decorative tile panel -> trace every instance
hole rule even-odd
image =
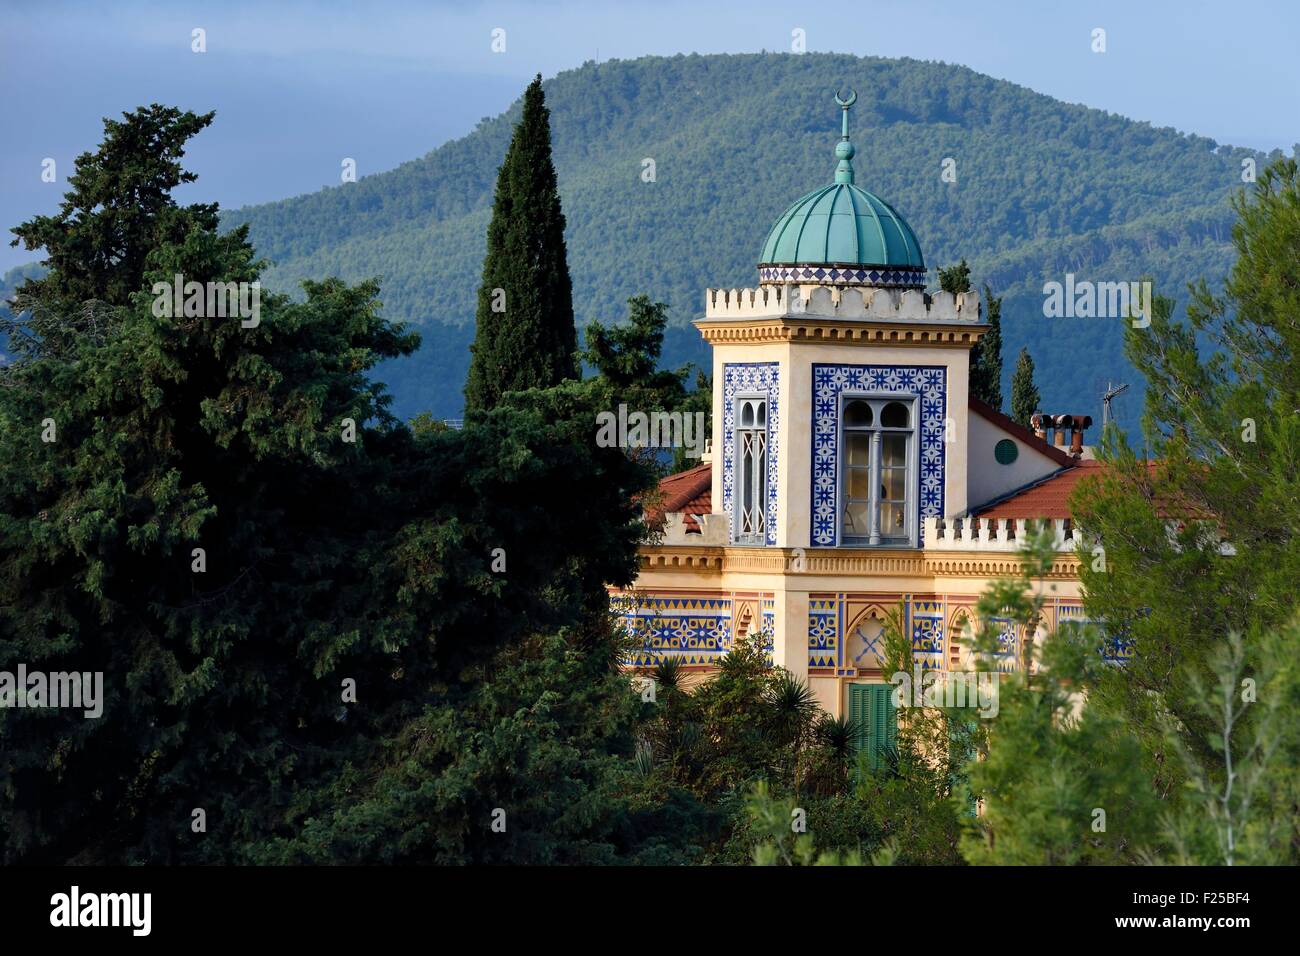
[[[759,268],[760,282],[781,284],[806,282],[824,285],[857,285],[924,289],[926,281],[926,271],[922,269],[879,267],[874,268],[838,267],[819,265],[764,265]]]
[[[716,664],[731,647],[731,628],[732,600],[730,596],[695,596],[637,595],[636,606],[627,608],[623,611],[624,625],[639,645],[623,663],[633,666],[652,666],[667,657],[678,658],[684,665]]]
[[[830,365],[813,364],[812,486],[811,495],[812,524],[811,537],[813,546],[833,547],[839,543],[839,478],[840,394],[845,391],[884,394],[892,392],[917,395],[919,408],[918,424],[919,464],[918,487],[911,490],[917,497],[917,534],[923,533],[923,518],[944,515],[944,425],[946,402],[946,368],[930,366]]]
[[[1100,628],[1105,638],[1100,651],[1102,657],[1106,662],[1120,666],[1126,665],[1133,656],[1135,643],[1126,628],[1112,635],[1103,623],[1086,617],[1084,608],[1080,605],[1062,604],[1057,609],[1058,627],[1072,624],[1082,626],[1091,624]]]
[[[840,601],[835,598],[810,598],[808,620],[808,667],[813,668],[837,667],[838,654],[840,631]]]
[[[771,596],[762,599],[761,621],[764,638],[763,648],[770,663],[773,659],[774,653],[774,639],[776,623],[775,616],[775,600]]]
[[[778,430],[780,409],[779,396],[779,363],[761,363],[725,364],[723,368],[723,510],[728,516],[730,540],[735,541],[736,527],[734,515],[735,471],[735,398],[737,394],[766,394],[768,403],[767,422],[767,469],[766,544],[773,547],[777,542],[777,497],[779,450]]]
[[[911,613],[911,639],[913,662],[924,670],[945,670],[944,657],[944,606],[942,601],[930,600],[917,600],[912,602]]]
[[[997,617],[989,619],[998,626],[997,650],[994,654],[992,662],[995,670],[1000,673],[1008,673],[1019,670],[1020,665],[1018,624],[1010,618]]]

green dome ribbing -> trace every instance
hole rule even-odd
[[[843,111],[842,136],[834,151],[838,161],[833,183],[802,196],[778,219],[766,237],[759,263],[763,273],[789,271],[764,269],[769,266],[850,266],[854,276],[848,280],[864,284],[905,285],[923,284],[924,261],[920,246],[908,223],[887,203],[853,183],[852,159],[856,152],[848,136],[848,110],[857,97],[853,93],[848,100],[836,99]],[[866,278],[857,275],[863,266],[873,270]]]

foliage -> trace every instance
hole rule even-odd
[[[984,287],[984,320],[990,327],[970,352],[970,395],[984,402],[994,409],[1001,412],[1002,402],[1001,313],[1003,298],[993,296],[990,286],[986,283]]]
[[[1082,411],[1099,397],[1098,380],[1133,381],[1116,324],[1042,317],[1042,284],[1071,272],[1094,281],[1135,279],[1149,270],[1164,288],[1177,288],[1201,275],[1217,280],[1230,262],[1231,211],[1226,203],[1247,156],[1264,165],[1262,154],[1057,100],[953,64],[818,53],[654,57],[586,64],[545,81],[578,325],[604,320],[630,296],[643,291],[670,305],[665,363],[707,362],[707,349],[689,322],[700,314],[703,289],[751,286],[765,232],[796,197],[831,180],[839,117],[828,91],[846,83],[874,92],[855,107],[853,126],[871,141],[855,158],[857,181],[898,209],[915,230],[929,262],[954,262],[965,256],[975,277],[1006,296],[1002,317],[1007,356],[1034,347],[1046,405]],[[419,324],[426,342],[417,356],[381,366],[403,418],[427,407],[441,417],[458,417],[496,172],[523,109],[518,102],[467,135],[394,169],[311,194],[225,213],[226,224],[247,223],[258,248],[276,263],[267,280],[288,291],[302,278],[336,275],[352,281],[382,273],[388,318]],[[923,171],[960,149],[960,179],[953,185]],[[657,159],[656,182],[640,180],[645,157]]]
[[[565,225],[552,157],[549,117],[539,74],[525,91],[523,111],[498,176],[477,303],[476,334],[465,390],[467,412],[494,408],[504,392],[551,386],[578,376],[571,282],[567,264],[564,233]]]
[[[12,245],[45,252],[43,276],[30,276],[17,292],[15,312],[36,309],[33,335],[11,342],[20,355],[39,341],[46,350],[68,349],[78,329],[66,329],[66,319],[82,304],[93,299],[111,307],[125,307],[142,286],[150,255],[160,246],[183,243],[190,230],[214,231],[218,222],[216,204],[176,205],[170,190],[197,178],[181,166],[185,142],[211,124],[215,113],[197,114],[155,104],[124,114],[121,121],[104,119],[104,143],[93,153],[79,154],[57,215],[40,215],[14,228]],[[246,238],[247,229],[239,231],[238,242]]]
[[[966,768],[971,792],[982,800],[982,814],[968,820],[962,848],[965,859],[976,864],[1044,865],[1109,864],[1135,861],[1154,837],[1158,800],[1149,785],[1149,766],[1119,717],[1085,699],[1085,692],[1104,668],[1101,633],[1094,627],[1069,627],[1043,634],[1041,643],[1035,640],[1049,596],[1042,583],[1049,579],[1057,554],[1050,526],[1034,529],[1021,548],[1021,568],[1018,576],[994,582],[978,601],[976,611],[980,624],[975,639],[977,666],[984,668],[1009,657],[1008,635],[1020,635],[1019,669],[999,676],[998,713],[977,738],[979,744]]]
[[[862,865],[862,857],[856,850],[843,853],[833,850],[818,851],[813,837],[806,832],[799,832],[797,819],[802,810],[789,801],[782,802],[774,798],[765,781],[759,781],[752,789],[745,799],[745,809],[749,817],[753,836],[760,841],[752,849],[753,862],[758,865],[812,865],[821,866]]]
[[[1233,202],[1240,219],[1232,232],[1238,258],[1218,295],[1204,282],[1192,287],[1186,321],[1178,321],[1173,300],[1156,297],[1149,327],[1128,329],[1126,349],[1151,384],[1140,447],[1116,429],[1109,429],[1099,454],[1107,466],[1097,479],[1081,483],[1072,505],[1081,525],[1105,544],[1105,564],[1083,568],[1089,614],[1115,635],[1132,642],[1132,659],[1122,673],[1103,674],[1089,698],[1121,717],[1153,766],[1152,785],[1179,821],[1186,805],[1189,784],[1201,798],[1230,786],[1223,736],[1241,753],[1275,734],[1274,699],[1245,709],[1227,732],[1221,707],[1224,674],[1252,675],[1262,688],[1278,645],[1291,637],[1300,567],[1300,496],[1297,442],[1300,438],[1300,366],[1294,317],[1300,298],[1300,172],[1293,160],[1279,160]],[[1271,780],[1266,800],[1252,804],[1250,829],[1292,835],[1254,846],[1254,859],[1295,862],[1300,856],[1294,835],[1295,789],[1279,777],[1300,760],[1291,734],[1282,734],[1259,771]],[[1185,818],[1178,826],[1180,853],[1208,862],[1224,862],[1227,856],[1217,842],[1187,835]],[[1282,690],[1280,706],[1295,707],[1294,691]],[[1285,667],[1274,671],[1281,688],[1289,688]],[[1202,837],[1213,829],[1211,815],[1203,820]],[[1292,708],[1282,724],[1295,723]]]
[[[1245,641],[1234,632],[1212,653],[1208,668],[1216,684],[1206,687],[1199,672],[1192,671],[1193,701],[1213,729],[1203,743],[1218,759],[1206,762],[1186,743],[1186,729],[1171,719],[1166,726],[1167,737],[1180,758],[1187,775],[1186,794],[1181,805],[1168,815],[1167,826],[1176,861],[1202,865],[1271,865],[1283,860],[1293,861],[1298,835],[1296,808],[1300,803],[1295,768],[1300,747],[1293,714],[1300,705],[1300,672],[1292,660],[1300,635],[1300,621],[1262,634],[1257,643],[1258,671],[1246,664]]]
[[[344,770],[370,779],[421,720],[445,735],[474,734],[445,711],[503,650],[549,634],[536,667],[563,668],[562,651],[601,662],[607,583],[631,580],[643,527],[634,499],[651,475],[616,450],[593,447],[593,392],[579,382],[522,394],[459,431],[407,430],[388,415],[385,391],[366,374],[380,358],[412,351],[416,337],[381,318],[376,283],[307,282],[302,302],[264,294],[256,328],[232,318],[154,316],[148,287],[155,280],[254,281],[260,266],[241,234],[194,226],[177,243],[164,239],[147,253],[144,273],[107,276],[93,292],[112,318],[103,336],[69,335],[59,349],[38,348],[0,374],[0,667],[103,672],[103,716],[88,720],[77,710],[0,709],[0,832],[6,861],[172,862],[237,860],[272,836],[287,840]],[[22,288],[56,332],[68,283],[56,267],[44,282]],[[537,738],[538,767],[595,768],[600,755],[573,767],[546,756],[571,725]],[[99,207],[70,215],[68,231],[90,228]],[[122,305],[108,305],[108,292],[123,282],[138,286]],[[574,499],[590,508],[580,538],[572,534]],[[168,137],[184,135],[187,119],[170,113]],[[100,197],[103,211],[127,204],[130,196]],[[156,115],[137,112],[126,121],[149,129]],[[206,811],[207,831],[192,829],[195,807]]]
[[[684,416],[702,413],[704,426],[697,434],[706,437],[712,435],[712,378],[702,370],[697,370],[693,389],[688,390],[687,381],[694,368],[688,364],[674,371],[659,369],[668,307],[642,294],[628,299],[628,321],[624,324],[609,327],[594,321],[586,329],[586,348],[582,357],[584,362],[593,367],[607,401],[606,410],[616,413],[619,405],[626,405],[629,411],[679,413]],[[695,466],[699,460],[687,458],[690,448],[678,447],[673,450],[671,461],[664,470],[671,473]],[[656,450],[628,449],[632,456],[650,458]]]
[[[958,264],[938,271],[939,286],[942,291],[959,295],[971,290],[971,272],[967,261],[963,258]]]
[[[1022,349],[1017,359],[1011,387],[1011,419],[1026,427],[1030,427],[1030,419],[1041,407],[1040,393],[1034,379],[1034,363],[1027,349]]]

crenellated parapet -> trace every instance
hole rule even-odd
[[[1019,551],[1030,534],[1030,522],[1025,519],[965,518],[927,517],[923,519],[925,552],[948,551]],[[1073,552],[1083,544],[1081,533],[1074,527],[1069,519],[1051,519],[1045,522],[1052,528],[1056,551]]]
[[[980,300],[977,292],[969,292],[957,295],[943,291],[928,293],[915,289],[873,288],[841,288],[826,286],[804,286],[791,284],[739,289],[709,289],[706,294],[705,321],[718,320],[816,319],[894,322],[964,323],[974,325],[980,323]]]
[[[686,523],[687,514],[680,512],[669,512],[664,515],[664,523],[662,545],[691,546],[726,546],[729,542],[729,523],[727,514],[714,514],[708,513],[691,515],[698,527],[698,531],[688,530]]]

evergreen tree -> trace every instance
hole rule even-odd
[[[1293,317],[1300,313],[1300,169],[1294,159],[1280,159],[1264,171],[1252,189],[1236,198],[1235,263],[1218,295],[1203,282],[1193,287],[1185,321],[1176,320],[1172,299],[1155,297],[1149,327],[1126,330],[1126,353],[1148,383],[1141,436],[1132,440],[1113,426],[1105,431],[1098,455],[1106,466],[1095,479],[1081,483],[1071,506],[1082,529],[1105,545],[1104,566],[1082,565],[1089,615],[1132,644],[1132,659],[1122,671],[1103,674],[1089,698],[1119,713],[1158,769],[1151,784],[1160,795],[1174,800],[1190,782],[1197,796],[1230,791],[1236,801],[1244,792],[1242,781],[1230,788],[1224,734],[1241,762],[1267,719],[1275,726],[1295,726],[1297,701],[1294,690],[1281,693],[1286,712],[1272,717],[1264,689],[1271,649],[1294,640],[1300,560],[1300,372],[1300,338]],[[1300,841],[1293,767],[1300,761],[1295,733],[1287,735],[1263,756],[1268,785],[1258,787],[1250,810],[1254,862],[1268,858],[1262,845],[1271,847],[1271,863],[1295,862]],[[1227,673],[1239,691],[1243,673],[1259,685],[1256,703],[1242,707],[1229,734],[1221,695],[1214,713],[1206,713],[1204,688],[1221,686]],[[1222,847],[1213,839],[1190,854],[1222,864]],[[1224,657],[1232,634],[1241,635],[1241,650]],[[1222,834],[1227,824],[1206,818]]]
[[[646,412],[655,411],[677,412],[686,415],[702,414],[704,425],[701,435],[711,436],[712,392],[710,375],[688,363],[674,371],[658,369],[668,311],[667,305],[642,294],[628,299],[629,316],[627,324],[611,327],[593,321],[586,328],[586,348],[582,359],[596,369],[600,389],[611,412],[621,403]],[[670,469],[675,472],[697,465],[700,460],[687,457],[688,449],[680,447],[674,450]],[[688,390],[686,383],[693,369],[696,373],[694,388]]]
[[[990,286],[986,282],[984,289],[985,320],[990,327],[970,352],[970,394],[996,410],[1001,411],[1002,405],[1001,381],[1002,377],[1001,336],[1000,322],[1002,298],[993,296]]]
[[[164,243],[180,243],[192,229],[215,230],[218,221],[216,204],[176,205],[169,191],[196,178],[180,166],[186,141],[211,123],[215,113],[197,114],[155,104],[123,115],[123,121],[104,119],[105,138],[97,152],[78,155],[68,182],[69,188],[56,216],[37,216],[11,230],[16,237],[10,245],[46,251],[42,265],[50,270],[43,278],[30,278],[15,292],[12,314],[30,313],[19,325],[6,328],[9,349],[21,359],[35,354],[66,351],[80,335],[105,335],[111,307],[123,307],[142,286],[148,255]]]
[[[465,391],[466,411],[491,409],[497,405],[503,392],[548,387],[578,376],[573,306],[564,235],[565,225],[552,158],[549,119],[539,74],[524,93],[523,113],[499,172],[477,304],[476,333]]]
[[[977,864],[1052,865],[1136,863],[1140,851],[1149,850],[1157,832],[1158,798],[1148,784],[1151,766],[1117,714],[1081,700],[1079,692],[1108,667],[1101,654],[1104,639],[1096,627],[1071,625],[1048,633],[1040,645],[1032,639],[1050,598],[1042,586],[1059,557],[1051,528],[1033,528],[1022,544],[1020,574],[991,585],[977,603],[976,616],[981,623],[974,641],[976,667],[986,671],[1004,650],[1008,630],[1019,638],[1019,670],[998,678],[997,715],[979,723],[973,741],[982,759],[970,759],[966,767],[971,792],[984,800],[984,813],[980,817],[968,816],[962,847],[966,861]]]
[[[939,271],[940,290],[957,295],[970,291],[970,269],[964,257],[958,264]]]
[[[1034,364],[1027,348],[1021,348],[1012,380],[1011,418],[1018,423],[1029,428],[1031,416],[1038,411],[1041,400],[1039,391],[1034,381]]]
[[[175,242],[159,224],[140,220],[139,234],[162,236],[137,276],[130,261],[78,286],[55,265],[45,283],[23,289],[54,327],[76,295],[99,302],[112,333],[67,335],[59,350],[37,348],[0,374],[0,669],[103,673],[102,713],[0,708],[0,859],[25,862],[228,861],[302,826],[302,813],[350,766],[370,773],[426,706],[456,706],[453,687],[507,646],[539,634],[558,635],[567,653],[609,665],[598,627],[608,619],[607,583],[630,582],[643,529],[635,499],[648,475],[618,451],[593,447],[593,401],[578,382],[536,393],[462,431],[408,430],[389,416],[384,388],[367,374],[379,360],[411,352],[417,339],[380,318],[376,283],[306,282],[304,301],[263,294],[255,327],[233,317],[155,314],[154,282],[257,281],[260,267],[242,229],[193,228]],[[55,250],[76,230],[93,232],[131,203],[126,191],[69,210],[64,233],[46,235]],[[120,130],[114,143],[183,138],[188,115],[174,114],[155,138]],[[565,725],[556,741],[533,739],[542,756],[587,732]],[[150,184],[126,181],[123,190],[163,190],[173,175],[162,169]],[[583,535],[572,535],[574,500],[584,503]],[[150,130],[157,115],[136,113],[126,122]],[[164,200],[155,213],[163,221],[184,213]],[[206,833],[193,829],[195,807],[206,813]]]

